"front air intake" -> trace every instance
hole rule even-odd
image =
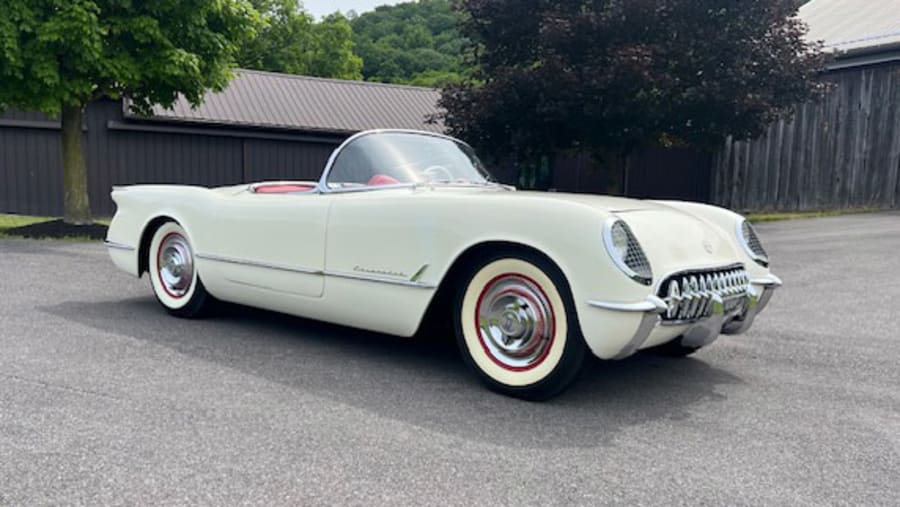
[[[662,316],[663,323],[674,324],[698,321],[711,316],[713,308],[714,296],[721,298],[725,313],[730,313],[743,303],[751,281],[742,264],[718,269],[687,271],[670,275],[661,283],[657,295],[667,304],[667,311]]]

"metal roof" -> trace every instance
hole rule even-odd
[[[319,78],[248,70],[237,70],[234,78],[225,90],[219,93],[208,93],[203,104],[194,110],[182,97],[169,110],[156,105],[151,118],[141,118],[126,111],[126,116],[136,119],[285,129],[329,133],[349,133],[378,128],[399,128],[443,132],[444,128],[441,123],[428,123],[427,118],[438,111],[439,91],[427,88]]]
[[[799,9],[799,16],[809,27],[808,40],[823,41],[826,49],[841,53],[866,53],[900,45],[900,0],[811,0]]]

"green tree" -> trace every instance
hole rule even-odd
[[[349,20],[338,12],[327,17],[312,27],[312,41],[308,56],[308,73],[316,76],[352,80],[362,80],[363,60],[354,52],[353,33]]]
[[[458,81],[466,70],[461,61],[463,50],[468,43],[457,27],[463,17],[453,10],[448,0],[422,0],[389,6],[382,6],[353,18],[351,22],[353,28],[356,51],[362,58],[364,80],[431,86]]]
[[[312,15],[303,10],[302,4],[297,0],[252,0],[252,4],[261,14],[264,25],[256,38],[242,46],[237,58],[239,66],[250,69],[344,79],[361,79],[362,60],[355,54],[350,21],[337,12],[316,23]]]
[[[299,74],[307,73],[307,57],[310,44],[312,27],[314,20],[311,15],[302,10],[298,0],[251,0],[253,7],[260,13],[263,23],[256,37],[242,45],[237,55],[237,64],[242,68]]]
[[[570,149],[588,150],[606,161],[620,162],[632,149],[647,144],[714,146],[727,134],[745,138],[757,134],[776,117],[789,113],[794,105],[819,94],[824,87],[816,78],[825,61],[819,47],[804,40],[805,26],[794,16],[798,3],[792,0],[769,0],[749,2],[723,2],[719,0],[459,0],[465,19],[463,33],[477,44],[471,58],[479,70],[462,84],[446,87],[440,103],[447,111],[444,119],[451,132],[497,155],[514,153],[532,160]]]
[[[207,89],[222,89],[231,77],[231,68],[238,42],[252,35],[258,15],[245,0],[189,0],[150,2],[136,2],[121,0],[0,0],[0,110],[11,107],[41,111],[51,115],[60,115],[64,178],[65,222],[83,224],[91,222],[81,130],[83,113],[87,104],[102,97],[130,97],[134,111],[149,114],[153,104],[171,105],[181,93],[192,105],[200,104]]]

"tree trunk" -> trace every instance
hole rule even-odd
[[[82,120],[84,110],[82,106],[66,106],[62,108],[61,129],[61,135],[64,172],[64,222],[83,226],[92,222],[87,186],[87,170],[84,157],[82,141]]]

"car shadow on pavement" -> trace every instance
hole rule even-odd
[[[693,405],[726,400],[726,396],[717,391],[718,386],[743,383],[741,379],[698,358],[670,359],[642,353],[622,361],[589,360],[574,387],[548,402],[528,403],[487,391],[465,367],[452,339],[403,339],[265,311],[229,305],[215,317],[202,320],[186,320],[169,317],[150,296],[105,302],[69,302],[39,309],[52,315],[114,335],[150,342],[185,355],[370,412],[374,416],[405,422],[432,431],[514,447],[537,448],[593,447],[608,444],[618,431],[629,427],[690,418]],[[522,441],[521,425],[527,425],[530,440]],[[518,425],[520,431],[506,431],[510,424]]]

